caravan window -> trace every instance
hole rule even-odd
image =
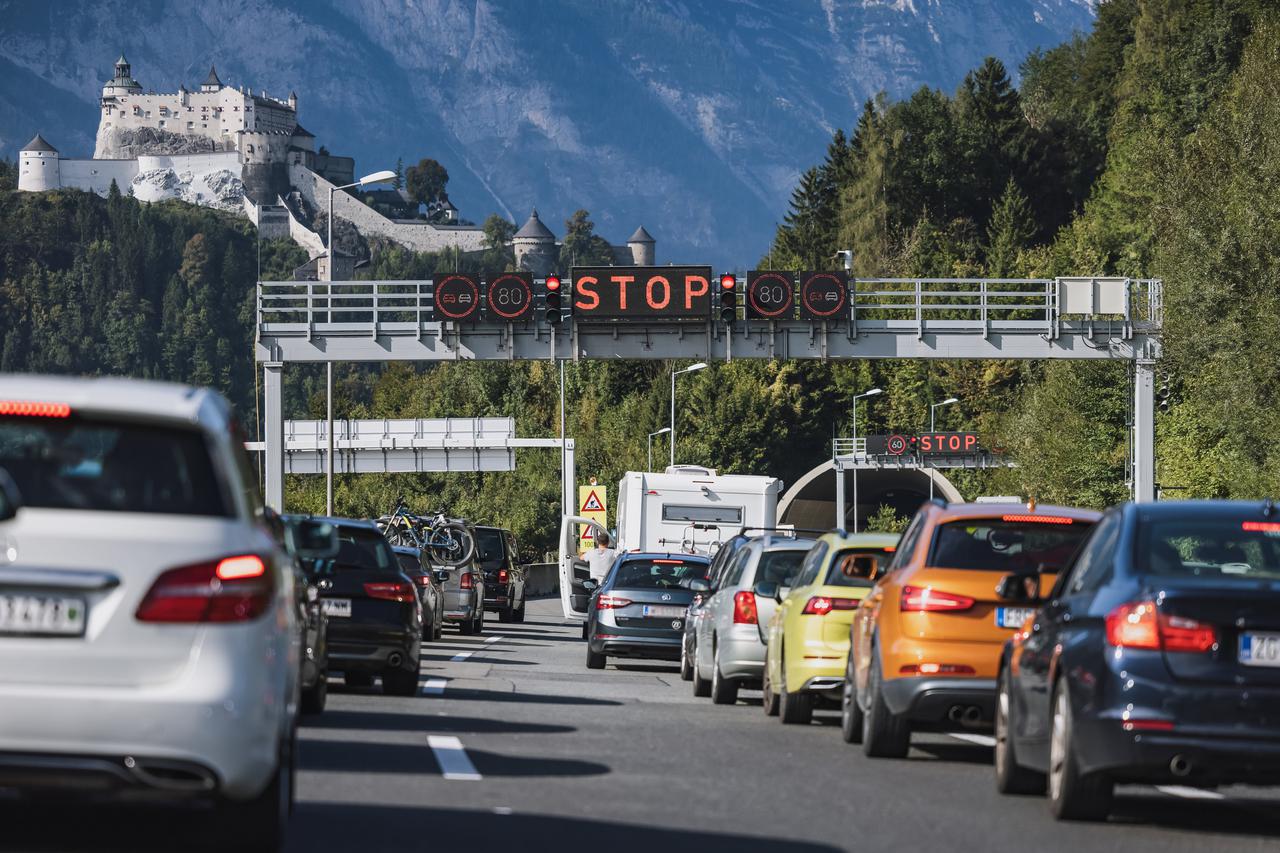
[[[743,507],[722,506],[664,505],[662,511],[662,518],[666,522],[727,523],[735,525],[742,525]]]

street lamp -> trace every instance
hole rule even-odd
[[[365,176],[353,183],[341,186],[330,186],[328,197],[327,242],[327,256],[329,276],[329,316],[331,320],[333,268],[335,257],[335,249],[333,244],[334,200],[334,192],[368,184],[381,183],[394,180],[397,174],[389,170],[383,170]],[[332,362],[326,363],[327,433],[326,484],[326,515],[333,516],[334,470],[334,462],[333,371]]]
[[[665,427],[657,431],[648,434],[648,471],[653,471],[652,460],[652,438],[659,435],[671,433],[671,427]]]
[[[671,379],[671,417],[669,429],[670,433],[670,465],[675,466],[675,445],[676,441],[675,418],[675,380],[678,375],[699,371],[708,367],[706,362],[698,362],[684,369],[672,372]]]
[[[852,508],[853,514],[851,532],[858,533],[858,505],[857,482],[857,425],[856,404],[857,400],[882,394],[882,389],[877,387],[861,394],[855,395],[852,399],[853,426],[852,433],[855,462],[853,472],[853,504]],[[842,482],[843,472],[839,473]]]
[[[958,398],[951,397],[943,401],[930,405],[930,433],[935,432],[935,417],[936,409],[945,406],[955,404],[959,402]],[[930,466],[930,501],[934,496],[934,477],[937,469]]]

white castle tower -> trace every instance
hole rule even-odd
[[[19,154],[19,172],[18,189],[25,191],[43,191],[61,187],[60,158],[59,152],[38,133],[35,137],[22,148]]]

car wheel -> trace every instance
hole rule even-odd
[[[430,619],[423,625],[422,638],[422,642],[430,642],[436,637],[436,622],[434,619]]]
[[[762,692],[763,698],[762,705],[765,715],[771,717],[779,715],[779,699],[777,695],[773,690],[771,680],[769,676],[769,668],[767,660],[762,675]]]
[[[462,635],[470,636],[476,634],[476,622],[475,618],[459,623],[459,630]]]
[[[514,622],[514,607],[509,607],[499,611],[499,619],[500,623],[509,623]]]
[[[720,663],[720,649],[717,642],[713,656],[713,669],[710,694],[713,704],[724,705],[732,705],[737,702],[739,687],[737,682],[729,680],[723,675]]]
[[[1010,691],[1010,673],[1007,665],[1002,668],[997,690],[994,760],[997,791],[1003,794],[1044,794],[1046,787],[1046,778],[1043,774],[1018,765],[1013,737],[1013,706]]]
[[[704,698],[711,696],[711,681],[702,677],[698,657],[696,644],[692,661],[692,692],[695,697]]]
[[[1059,820],[1104,820],[1109,813],[1115,784],[1109,777],[1101,773],[1082,775],[1073,748],[1074,743],[1073,720],[1069,693],[1064,679],[1059,679],[1054,690],[1048,790],[1051,813]]]
[[[588,643],[586,665],[588,669],[594,669],[599,670],[605,668],[607,663],[607,656],[603,653],[594,652]]]
[[[227,848],[262,853],[277,853],[283,846],[294,799],[292,745],[287,739],[280,747],[277,767],[270,783],[256,796],[248,800],[221,800],[212,815],[215,830],[226,838]]]
[[[812,722],[813,708],[813,696],[809,694],[789,692],[786,676],[784,647],[779,666],[780,676],[778,693],[779,697],[779,716],[783,724],[807,725]]]
[[[484,612],[482,608],[480,608],[475,619],[475,624],[473,634],[478,635],[482,634],[484,629]]]
[[[512,621],[517,624],[524,623],[525,620],[527,601],[522,599],[518,610],[513,611],[513,616]]]
[[[371,674],[362,672],[345,672],[343,678],[346,686],[356,688],[367,688],[372,686],[373,682],[373,677]]]
[[[851,744],[861,743],[863,727],[863,714],[857,693],[855,666],[851,653],[847,664],[841,700],[841,731],[844,742]]]
[[[908,754],[911,734],[909,721],[892,713],[885,702],[882,691],[882,678],[878,650],[872,649],[873,658],[867,684],[867,706],[864,710],[862,745],[865,754],[870,757],[903,758]]]
[[[328,675],[327,670],[322,670],[317,676],[315,683],[309,688],[302,691],[300,704],[301,712],[306,715],[314,715],[322,713],[326,705],[328,685]]]
[[[419,675],[417,670],[394,669],[385,671],[382,675],[382,686],[384,694],[394,696],[413,696],[417,694],[419,685]]]
[[[693,671],[688,652],[688,645],[682,641],[680,664],[680,679],[687,682],[692,681],[693,675]]]

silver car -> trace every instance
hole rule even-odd
[[[183,386],[114,379],[9,376],[0,376],[0,476],[16,511],[1,512],[0,557],[0,786],[21,792],[78,791],[213,802],[212,830],[227,834],[226,849],[276,850],[280,845],[291,805],[300,651],[294,574],[288,556],[264,526],[256,481],[226,400],[215,393]]]
[[[775,599],[756,596],[752,588],[763,580],[787,586],[813,544],[813,540],[765,535],[751,540],[741,547],[714,580],[716,587],[708,590],[697,619],[692,642],[692,680],[694,696],[710,696],[716,704],[734,704],[741,686],[756,686],[761,682],[766,650],[766,628],[776,606]]]

